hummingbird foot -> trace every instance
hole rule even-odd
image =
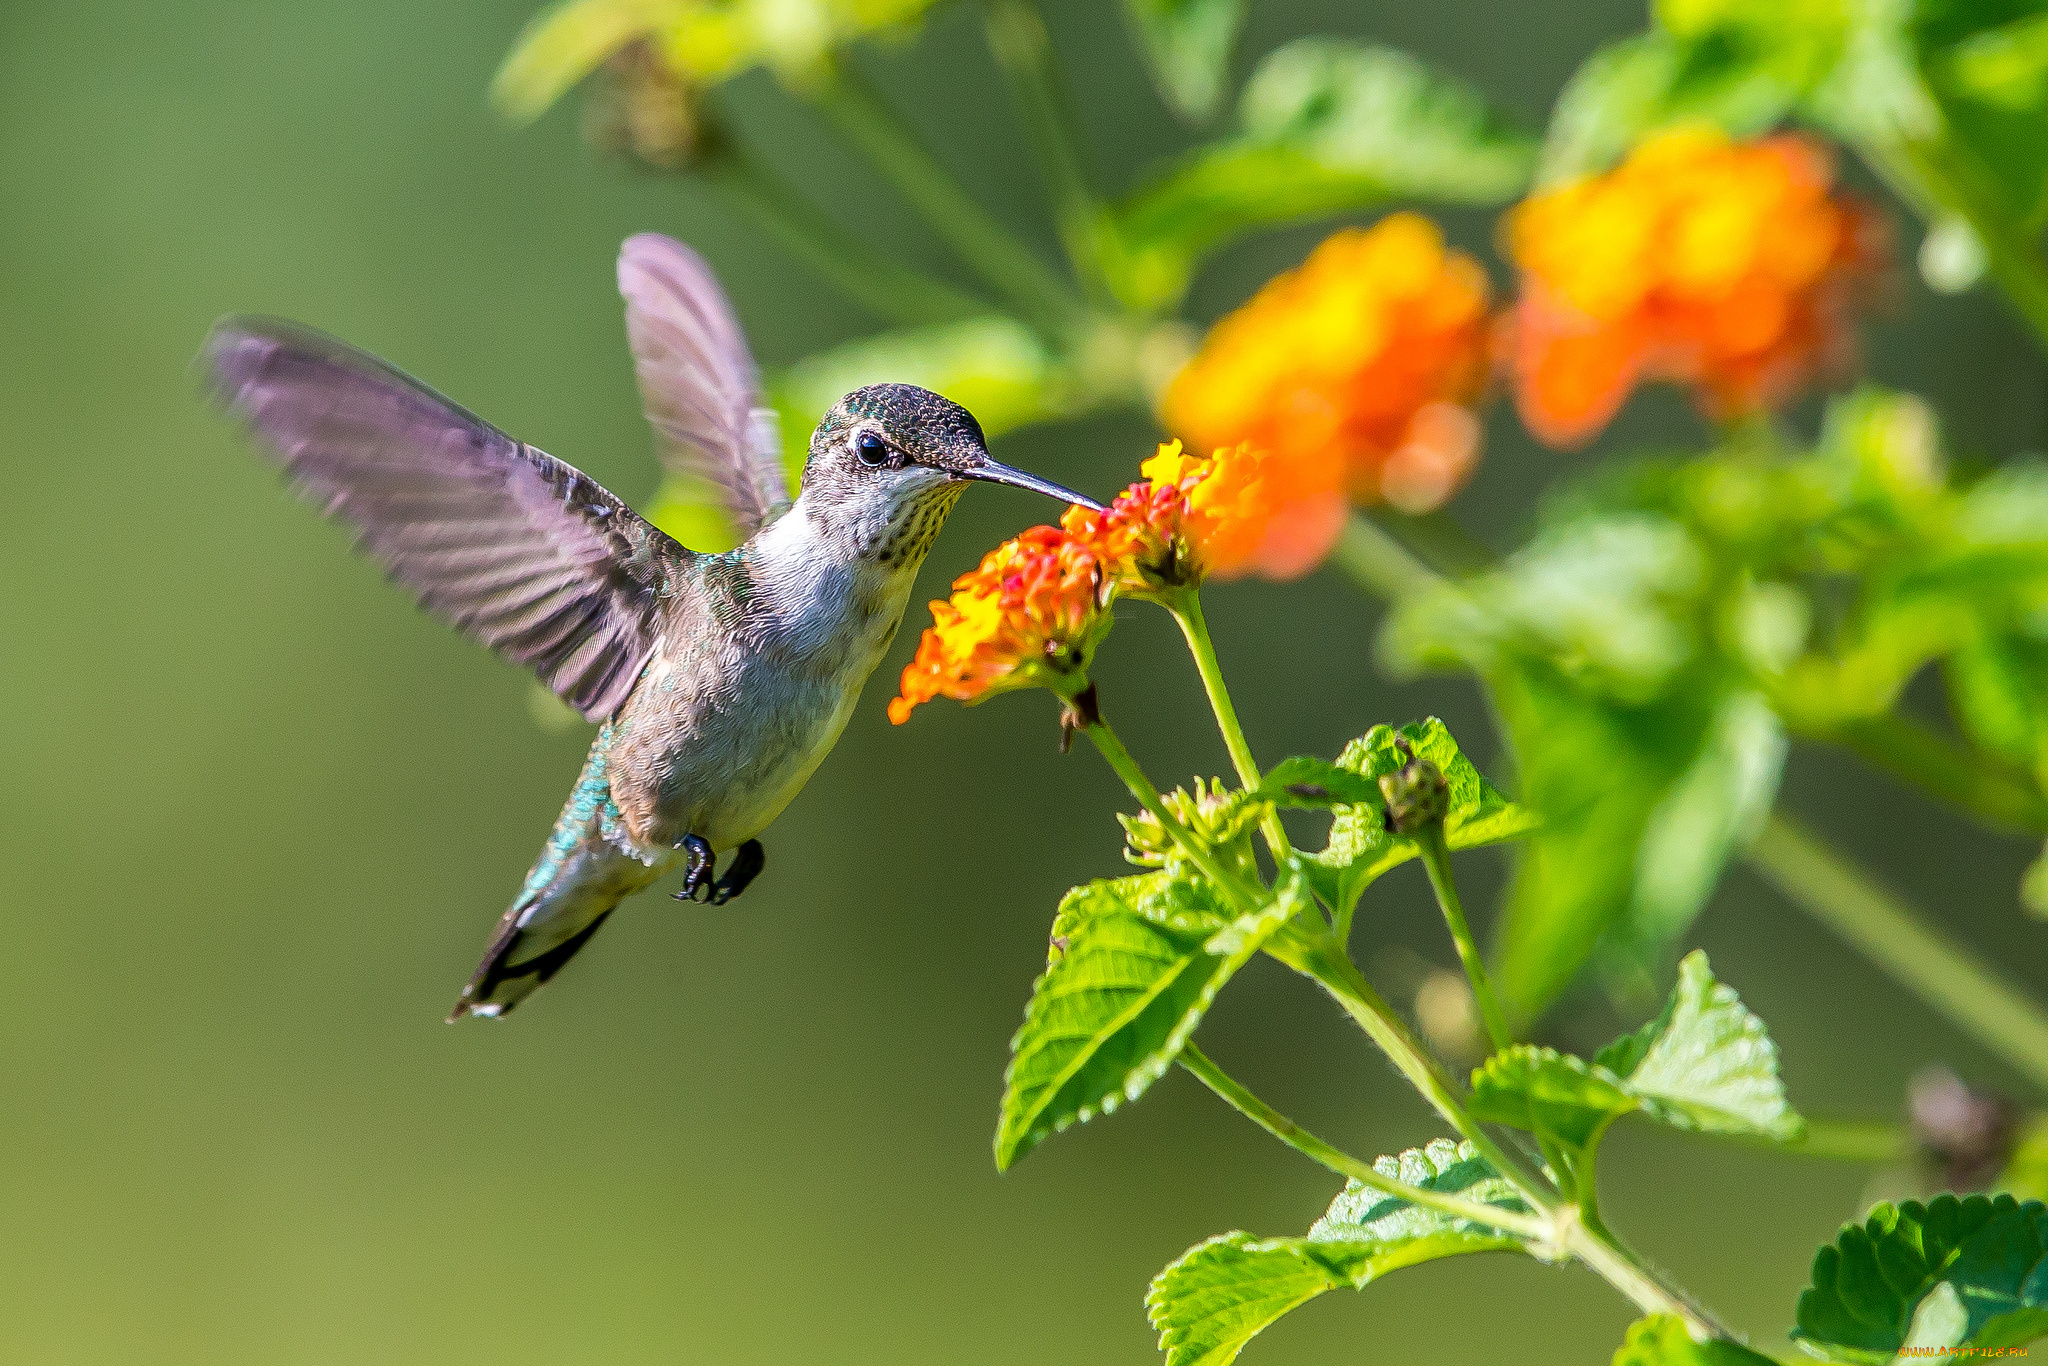
[[[722,905],[741,894],[765,867],[765,852],[759,840],[749,839],[739,846],[726,872],[718,878],[711,891],[708,904]]]
[[[688,901],[709,901],[714,893],[713,876],[715,857],[707,841],[693,833],[684,836],[677,846],[686,853],[686,869],[683,888],[674,894],[674,899]]]

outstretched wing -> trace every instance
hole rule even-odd
[[[655,646],[657,602],[668,578],[691,554],[581,472],[507,435],[394,368],[331,337],[275,319],[227,319],[214,328],[204,351],[218,395],[276,457],[298,492],[358,529],[360,545],[435,614],[514,661],[533,666],[542,681],[589,718],[602,720],[625,700]]]
[[[642,233],[623,243],[618,264],[619,287],[626,303],[628,333],[646,414],[655,431],[659,456],[671,471],[700,479],[717,490],[741,537],[749,536],[790,504],[774,414],[762,399],[758,374],[737,319],[708,265],[693,250],[662,234]]]

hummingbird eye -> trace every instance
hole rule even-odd
[[[854,439],[854,451],[862,465],[872,468],[880,467],[888,462],[890,452],[887,443],[877,434],[871,431],[862,431]]]

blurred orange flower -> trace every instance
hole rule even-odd
[[[1367,230],[1340,231],[1320,245],[1298,269],[1276,277],[1245,305],[1213,327],[1197,357],[1173,381],[1162,404],[1166,425],[1205,450],[1246,440],[1286,461],[1311,466],[1333,461],[1340,483],[1357,502],[1387,501],[1409,512],[1436,508],[1462,483],[1476,461],[1481,428],[1469,406],[1486,381],[1488,280],[1478,262],[1445,246],[1437,226],[1417,214],[1398,212]]]
[[[1140,467],[1145,479],[1122,492],[1104,513],[1073,506],[1064,516],[1063,527],[1101,562],[1115,590],[1148,597],[1169,588],[1198,586],[1206,577],[1229,579],[1254,574],[1277,579],[1297,578],[1319,564],[1341,532],[1347,509],[1338,462],[1327,452],[1315,459],[1285,459],[1244,443],[1219,449],[1205,459],[1187,454],[1179,441],[1166,442]]]
[[[1824,151],[1805,138],[1784,134],[1741,145],[1710,129],[1685,129],[1652,137],[1615,170],[1534,196],[1512,211],[1505,223],[1505,248],[1523,273],[1521,295],[1508,327],[1518,404],[1527,427],[1555,446],[1584,442],[1604,427],[1639,381],[1659,379],[1691,385],[1708,412],[1725,419],[1785,403],[1818,374],[1841,370],[1852,357],[1851,314],[1883,270],[1886,248],[1882,222],[1871,208],[1832,189],[1832,168]]]
[[[1109,623],[1103,571],[1087,547],[1060,529],[1039,525],[996,547],[975,569],[955,580],[950,600],[930,603],[934,624],[924,632],[914,658],[902,673],[900,695],[889,703],[889,720],[901,725],[918,705],[942,695],[969,704],[1003,691],[1032,686],[1058,686],[1083,681],[1090,653]]]

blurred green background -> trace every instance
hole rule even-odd
[[[718,911],[644,896],[548,991],[505,1025],[439,1023],[557,811],[587,737],[535,724],[526,678],[423,617],[278,484],[199,400],[190,358],[216,314],[253,309],[300,317],[379,352],[637,501],[656,484],[611,280],[617,242],[642,228],[683,236],[716,262],[769,365],[865,330],[868,322],[692,188],[596,164],[566,110],[521,133],[492,116],[483,90],[530,4],[13,3],[0,12],[0,853],[10,968],[0,1007],[0,1358],[39,1363],[1155,1361],[1139,1298],[1150,1275],[1193,1241],[1230,1228],[1291,1232],[1320,1214],[1334,1183],[1175,1073],[1129,1111],[1060,1138],[999,1179],[988,1156],[1001,1069],[1061,889],[1118,870],[1117,787],[1091,754],[1055,755],[1051,704],[1039,694],[887,724],[882,703],[916,633],[907,630],[834,756],[769,836],[770,872],[744,901]],[[1607,1157],[1610,1221],[1737,1325],[1779,1343],[1812,1248],[1858,1208],[1866,1172],[1625,1127]],[[1810,1113],[1896,1114],[1905,1076],[1936,1058],[2022,1095],[2017,1081],[1739,870],[1696,933],[1780,1041],[1794,1101]],[[1590,1274],[1477,1258],[1428,1266],[1314,1305],[1259,1339],[1251,1362],[1604,1362],[1630,1313]],[[1466,683],[1390,687],[1371,670],[1374,610],[1328,573],[1299,585],[1218,588],[1209,615],[1260,752],[1331,752],[1372,722],[1440,712],[1484,762],[1497,749]],[[2031,850],[1974,832],[1841,761],[1799,752],[1788,798],[1938,918],[2040,990],[2048,928],[2023,921],[2012,890]],[[1268,3],[1256,7],[1239,66],[1304,30],[1366,35],[1435,60],[1537,127],[1559,83],[1597,42],[1641,25],[1637,3]],[[1266,962],[1246,973],[1202,1034],[1210,1052],[1308,1125],[1369,1154],[1436,1134],[1420,1104],[1313,990]],[[1992,460],[2042,445],[2048,385],[2031,347],[1990,298],[1935,299],[1908,272],[1868,351],[1873,376],[1932,396],[1960,453]],[[942,9],[915,46],[862,58],[979,197],[1052,251],[1033,179],[970,13]],[[1106,185],[1190,137],[1157,106],[1111,6],[1059,0],[1046,6]],[[1129,612],[1104,657],[1105,702],[1157,777],[1224,768],[1193,677],[1160,614]],[[784,172],[891,250],[949,269],[902,208],[758,74],[720,96]],[[1018,435],[1002,457],[1102,495],[1128,479],[1153,436],[1137,415]],[[1523,440],[1500,410],[1483,473],[1453,510],[1500,546],[1513,543],[1537,490],[1572,464]],[[1453,962],[1418,869],[1376,888],[1360,918],[1359,957],[1395,990],[1415,955]],[[967,498],[923,573],[925,596],[1046,507],[1019,494]],[[1297,232],[1230,253],[1202,277],[1194,305],[1213,316],[1316,240]],[[1685,438],[1696,429],[1678,400],[1653,395],[1600,448]],[[1598,1042],[1617,1022],[1583,999],[1551,1022],[1557,1041]],[[1479,906],[1499,883],[1496,854],[1461,861]],[[1453,215],[1453,236],[1483,250],[1487,220]]]

